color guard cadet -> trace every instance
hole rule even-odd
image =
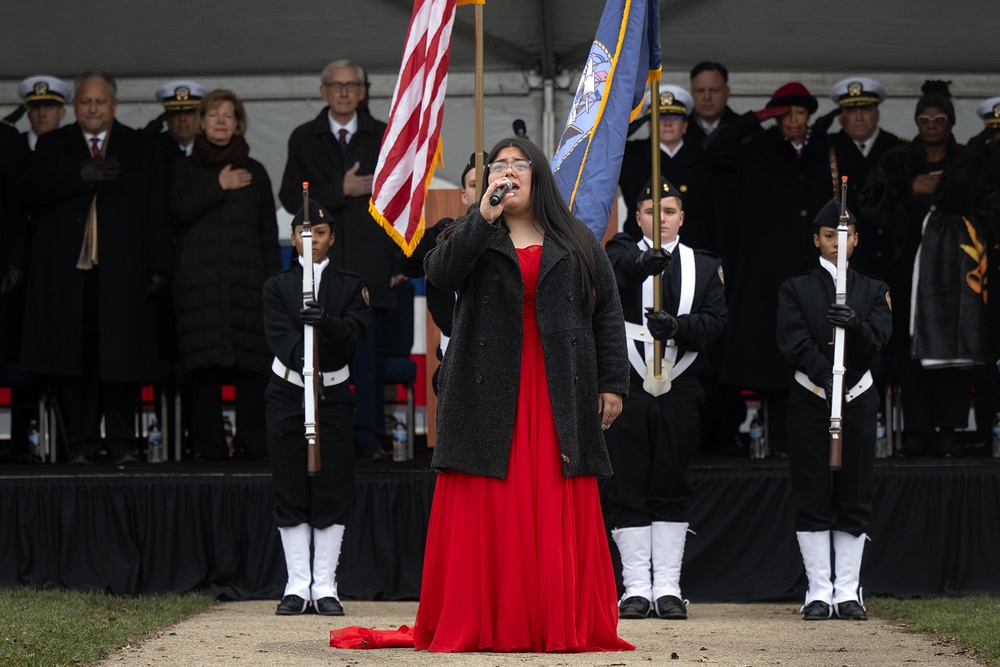
[[[886,98],[886,90],[877,80],[863,77],[848,77],[835,84],[830,91],[830,97],[841,110],[837,118],[842,130],[829,137],[831,147],[835,152],[830,162],[832,183],[840,184],[840,176],[848,176],[851,186],[847,194],[847,205],[850,210],[859,211],[858,193],[864,184],[870,170],[888,150],[905,142],[897,136],[879,127],[879,106]],[[866,241],[858,247],[853,260],[855,268],[881,276],[884,265],[884,230],[860,221],[858,231]],[[835,189],[833,196],[839,199],[839,195]]]
[[[275,519],[280,532],[288,576],[284,595],[275,612],[279,615],[303,614],[310,603],[319,615],[344,615],[337,591],[336,575],[348,508],[354,496],[354,396],[350,389],[348,365],[365,340],[372,316],[367,286],[362,276],[333,268],[327,254],[334,245],[333,216],[313,200],[309,209],[312,237],[315,300],[303,308],[303,209],[292,220],[292,242],[300,258],[290,268],[269,278],[264,287],[264,324],[268,344],[274,356],[272,377],[265,393],[268,444],[275,497]],[[318,364],[323,386],[317,400],[318,425],[321,468],[319,475],[307,475],[307,444],[304,427],[303,391],[304,324],[312,325],[318,340]]]
[[[840,203],[833,199],[816,215],[813,242],[820,251],[819,265],[810,272],[787,279],[779,288],[776,342],[783,356],[795,370],[788,400],[788,432],[796,532],[809,584],[802,612],[804,620],[824,620],[836,616],[843,619],[867,620],[860,588],[860,571],[866,533],[871,523],[876,417],[880,397],[874,388],[869,364],[888,342],[892,326],[891,303],[887,284],[848,267],[846,305],[835,304]],[[831,475],[829,460],[834,348],[834,327],[845,328],[844,406],[842,412],[842,469]],[[854,218],[848,209],[847,258],[859,241]],[[831,565],[831,544],[835,555]]]
[[[679,229],[685,223],[684,200],[676,186],[661,178],[661,249],[652,248],[653,224],[652,186],[649,182],[636,201],[636,219],[644,237],[637,242],[627,233],[618,234],[606,245],[615,273],[625,318],[632,369],[628,396],[623,399],[623,413],[605,433],[614,473],[605,489],[607,509],[622,562],[625,591],[619,606],[620,618],[643,618],[650,614],[666,619],[687,619],[686,603],[681,596],[680,574],[687,527],[686,513],[693,492],[685,479],[688,461],[699,445],[700,413],[706,397],[698,376],[709,367],[703,351],[720,335],[727,317],[721,261],[715,255],[680,244]],[[648,364],[652,364],[653,338],[663,342],[663,373],[670,378],[667,392],[656,395],[644,387]],[[653,278],[662,273],[661,310],[653,313]]]
[[[175,157],[191,155],[197,129],[195,121],[195,113],[202,98],[209,92],[206,87],[194,81],[188,80],[174,80],[164,84],[156,92],[156,98],[164,106],[164,113],[149,126],[158,130],[164,121],[167,129],[157,135],[167,164]]]
[[[24,102],[31,128],[25,135],[28,148],[33,151],[40,135],[59,128],[66,113],[64,106],[67,100],[71,99],[72,91],[71,86],[65,81],[57,77],[46,75],[35,75],[25,79],[18,85],[17,94]]]

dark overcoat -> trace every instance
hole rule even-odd
[[[889,150],[905,143],[901,138],[881,128],[867,156],[862,153],[853,139],[842,130],[828,137],[835,152],[838,176],[848,176],[847,207],[857,216],[861,211],[858,197],[872,169]],[[851,258],[852,266],[880,277],[884,276],[887,253],[891,254],[891,248],[886,247],[886,229],[873,224],[864,217],[859,217],[855,223],[859,238],[859,242]]]
[[[918,138],[911,143],[899,146],[889,151],[870,174],[860,195],[861,217],[885,230],[886,247],[892,251],[886,259],[883,274],[894,296],[893,321],[893,339],[905,344],[909,337],[913,264],[923,236],[923,220],[929,211],[968,217],[989,233],[995,233],[1000,223],[1000,185],[984,177],[982,154],[957,144],[954,138],[950,139],[943,163],[928,165],[922,141]],[[926,195],[914,195],[911,187],[916,175],[928,173],[932,169],[941,169],[943,173],[934,193]]]
[[[78,124],[72,124],[40,136],[30,163],[25,187],[36,231],[31,246],[22,363],[27,370],[46,375],[78,375],[81,371],[83,318],[98,318],[100,380],[115,382],[146,382],[155,378],[157,337],[152,299],[147,296],[148,275],[152,272],[170,275],[172,250],[165,191],[166,183],[162,156],[154,138],[115,122],[106,143],[106,157],[118,159],[123,171],[114,183],[95,185],[83,183],[80,173],[83,161],[90,158],[90,151]],[[98,312],[84,312],[85,272],[76,268],[91,201],[97,195],[98,243]]]
[[[270,362],[264,331],[262,289],[267,278],[280,269],[280,252],[275,207],[270,181],[263,166],[253,159],[234,167],[247,169],[253,177],[250,186],[235,190],[223,190],[218,179],[218,172],[193,156],[174,159],[171,165],[170,203],[178,232],[173,297],[178,348],[186,371],[220,367],[265,372]]]
[[[726,265],[727,277],[731,277],[728,298],[729,320],[722,344],[719,380],[725,384],[746,388],[784,391],[791,370],[779,353],[775,341],[778,288],[785,279],[809,269],[816,263],[816,252],[812,241],[814,216],[832,198],[832,183],[829,171],[826,132],[814,132],[799,155],[777,126],[764,130],[753,113],[749,112],[715,131],[706,141],[706,153],[723,166],[735,160],[741,174],[737,222],[734,229],[732,261]]]
[[[502,479],[507,474],[519,386],[523,326],[522,309],[524,286],[517,254],[506,230],[500,224],[489,224],[476,211],[454,223],[454,229],[425,258],[426,277],[441,289],[458,290],[452,337],[443,361],[437,415],[438,431],[432,466],[452,470]],[[598,279],[595,311],[591,316],[584,313],[580,284],[580,270],[567,251],[549,239],[543,245],[536,295],[536,315],[540,332],[550,397],[566,477],[612,473],[598,413],[598,393],[627,394],[629,373],[622,312],[610,262],[595,238],[591,238]]]
[[[302,207],[302,182],[309,181],[310,197],[324,206],[335,217],[334,232],[337,239],[329,257],[336,268],[360,274],[367,280],[373,308],[392,308],[398,303],[390,287],[390,279],[395,271],[397,246],[369,212],[370,196],[346,196],[343,191],[343,175],[359,161],[358,175],[374,174],[386,125],[359,110],[357,132],[351,137],[346,154],[342,152],[338,140],[330,130],[328,109],[324,108],[315,119],[296,128],[289,139],[287,161],[278,197],[287,211],[293,214]]]
[[[23,164],[27,151],[25,139],[11,126],[0,121],[0,279],[10,266],[24,270],[28,226],[20,200],[19,183],[23,170]],[[23,306],[23,288],[19,288],[15,293],[0,296],[0,364],[18,357],[17,343],[20,339],[21,313]]]

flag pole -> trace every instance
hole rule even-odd
[[[484,171],[483,157],[484,133],[484,100],[483,85],[484,55],[483,32],[483,4],[476,4],[474,8],[475,16],[475,63],[474,86],[475,142],[475,149],[476,185],[477,197],[481,197],[485,186],[483,175]]]
[[[653,247],[657,250],[661,248],[661,197],[660,176],[661,172],[660,161],[660,135],[659,80],[652,80],[650,84],[651,99],[650,110],[651,175],[651,190],[653,210],[652,235]],[[659,380],[662,376],[662,362],[663,342],[654,338],[653,371],[653,376]],[[653,278],[653,306],[654,312],[660,312],[661,308],[662,273],[657,273]]]

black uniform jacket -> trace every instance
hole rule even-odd
[[[810,272],[788,279],[780,287],[777,323],[777,342],[782,355],[794,369],[804,372],[814,384],[823,388],[832,377],[834,349],[834,329],[828,320],[828,309],[836,300],[834,279],[824,267],[818,266]],[[846,334],[845,359],[845,389],[858,383],[877,354],[883,350],[889,339],[892,328],[891,304],[888,286],[881,280],[849,268],[847,272],[847,305],[852,308],[863,325],[863,332],[856,336]]]
[[[115,122],[107,139],[106,156],[119,160],[122,170],[117,182],[97,185],[83,183],[80,172],[83,161],[90,159],[90,150],[76,122],[40,136],[30,163],[25,188],[36,231],[31,248],[22,362],[27,369],[41,374],[79,375],[83,318],[98,318],[100,375],[102,381],[141,382],[156,378],[156,335],[153,302],[146,294],[149,272],[170,275],[172,250],[163,159],[155,138]],[[98,312],[84,312],[85,271],[75,269],[93,196],[97,196],[98,273]]]
[[[720,335],[727,319],[727,311],[721,263],[718,257],[706,251],[695,250],[695,289],[690,313],[677,316],[678,328],[674,340],[678,347],[677,360],[681,359],[684,351],[704,352]],[[615,273],[625,320],[644,326],[646,319],[642,299],[642,287],[645,280],[653,278],[639,271],[636,266],[636,259],[642,252],[637,243],[628,234],[622,233],[611,239],[607,246],[607,252]],[[661,309],[676,316],[680,300],[682,279],[680,256],[675,252],[670,263],[663,273],[661,295]],[[706,371],[710,365],[701,353],[684,375],[693,377]]]
[[[170,202],[177,230],[176,267],[173,284],[175,323],[179,349],[185,370],[228,367],[265,373],[269,367],[270,358],[264,336],[261,293],[265,280],[281,267],[276,216],[271,183],[262,164],[252,159],[232,167],[247,169],[252,175],[251,185],[236,190],[222,190],[216,170],[194,156],[174,158],[171,164]]]
[[[733,230],[731,259],[723,254],[729,281],[729,323],[722,344],[719,379],[725,384],[746,388],[785,390],[790,370],[777,349],[772,327],[777,311],[777,291],[783,280],[814,267],[816,260],[812,222],[818,212],[833,196],[828,162],[826,132],[814,132],[799,155],[776,126],[764,130],[751,111],[717,130],[706,140],[706,154],[723,166],[735,159],[739,166],[738,218]]]
[[[317,300],[327,314],[340,320],[344,325],[343,331],[333,337],[319,331],[319,362],[322,373],[336,371],[349,363],[363,344],[371,321],[371,309],[364,295],[366,284],[361,276],[344,271],[335,270],[329,263],[323,272]],[[303,305],[303,268],[294,258],[291,268],[273,275],[264,283],[264,320],[267,343],[272,353],[289,369],[301,374],[304,358],[304,326],[299,315]]]
[[[896,135],[881,129],[867,156],[862,154],[855,141],[842,130],[828,137],[831,145],[835,151],[838,176],[848,176],[847,206],[857,217],[861,212],[858,198],[871,170],[889,150],[906,143]],[[856,226],[860,241],[852,255],[851,262],[856,269],[884,278],[885,256],[893,251],[885,246],[885,229],[874,224],[862,217],[857,219]]]
[[[522,308],[524,287],[517,253],[506,230],[499,224],[488,224],[477,210],[455,222],[452,230],[425,258],[426,277],[442,289],[458,291],[452,337],[441,367],[437,440],[432,463],[435,468],[450,468],[477,475],[504,479],[507,472],[516,411],[523,330]],[[589,316],[583,311],[580,290],[580,271],[567,251],[549,239],[543,247],[536,294],[536,314],[542,343],[549,393],[562,455],[564,476],[612,474],[598,413],[598,393],[628,394],[629,375],[622,312],[610,262],[595,238],[591,239],[598,280],[595,312]]]
[[[386,125],[359,109],[357,132],[351,137],[346,155],[341,150],[338,139],[330,130],[328,109],[324,108],[315,119],[296,128],[289,139],[287,161],[278,197],[286,210],[293,214],[302,207],[302,182],[309,181],[310,197],[324,206],[335,217],[334,232],[337,240],[329,256],[335,267],[362,275],[368,283],[373,308],[393,308],[398,301],[390,288],[390,279],[394,272],[397,246],[369,213],[370,196],[345,196],[343,189],[343,175],[359,161],[358,175],[370,175],[374,173]]]
[[[660,149],[661,174],[682,192],[685,216],[684,231],[685,244],[692,248],[717,251],[724,242],[721,231],[716,225],[724,213],[720,198],[715,196],[715,177],[700,142],[690,141],[686,136],[683,144],[673,158]],[[626,143],[619,180],[619,184],[629,212],[622,229],[637,241],[643,236],[634,217],[636,199],[650,180],[651,170],[651,144],[649,138]]]

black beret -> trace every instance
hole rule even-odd
[[[839,226],[840,214],[840,201],[836,199],[832,199],[820,209],[813,222],[814,226],[818,228],[827,227],[835,228]],[[845,206],[845,210],[848,225],[853,225],[857,223],[855,216]]]
[[[311,225],[325,224],[333,226],[333,218],[329,212],[313,199],[309,200],[309,216]],[[303,224],[304,214],[304,210],[301,206],[293,218],[291,223],[292,229]]]
[[[683,197],[680,189],[673,185],[665,178],[661,176],[660,180],[661,184],[660,194],[661,198],[666,197],[677,197],[683,204]],[[636,209],[641,202],[652,199],[653,188],[652,185],[652,180],[646,182],[646,184],[642,191],[640,191],[635,203]]]

